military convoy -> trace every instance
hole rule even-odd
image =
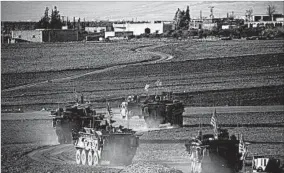
[[[139,137],[130,129],[123,128],[122,126],[116,127],[112,126],[113,121],[110,107],[107,108],[107,114],[97,114],[95,110],[91,108],[91,104],[85,104],[82,97],[80,105],[79,103],[73,105],[58,109],[52,113],[53,117],[53,127],[55,127],[58,138],[58,142],[61,144],[66,144],[73,143],[76,149],[76,163],[86,165],[99,165],[104,162],[111,164],[127,165],[131,163],[134,156],[139,145]]]
[[[160,124],[170,123],[171,125],[176,126],[182,127],[183,125],[183,117],[182,115],[184,111],[184,107],[183,103],[179,101],[174,99],[173,96],[172,92],[164,92],[160,95],[150,95],[146,97],[145,97],[143,101],[140,101],[144,98],[137,96],[129,97],[126,101],[121,104],[121,114],[123,118],[129,118],[132,116],[136,115],[140,117],[140,118],[144,118],[146,123],[149,128],[154,128],[159,127]]]
[[[110,107],[108,105],[106,114],[97,114],[90,104],[85,104],[82,97],[81,102],[74,105],[58,109],[52,113],[53,117],[53,127],[55,127],[58,140],[60,144],[72,143],[76,149],[75,159],[77,164],[98,166],[104,163],[118,165],[130,165],[139,145],[139,138],[136,132],[121,126],[117,127],[112,126],[113,121]],[[209,134],[203,134],[200,130],[198,136],[189,140],[185,144],[186,150],[189,154],[191,160],[190,167],[191,173],[205,173],[210,172],[231,173],[240,172],[244,166],[244,153],[240,153],[240,140],[233,135],[229,136],[227,129],[215,128],[218,132],[217,135]],[[120,107],[121,115],[125,118],[130,118],[130,116],[137,115],[141,118],[143,117],[148,127],[157,127],[164,123],[169,123],[172,125],[183,126],[183,119],[184,105],[179,101],[173,99],[171,92],[164,92],[160,95],[150,95],[145,98],[137,97],[129,97],[126,102],[123,102]],[[263,162],[258,159],[253,159],[253,171],[266,170],[267,164],[265,164],[266,158]],[[276,165],[280,165],[279,161],[275,161]],[[275,160],[271,159],[270,164]]]

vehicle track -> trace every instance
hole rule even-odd
[[[46,146],[39,149],[37,149],[27,154],[30,158],[36,161],[46,163],[54,164],[58,164],[60,165],[65,164],[76,165],[75,158],[75,154],[76,150],[73,145],[74,144],[62,144],[60,145]],[[121,170],[125,167],[121,166],[107,166],[107,167],[108,168],[121,169]],[[97,167],[103,168],[106,167],[106,166],[102,165]],[[71,154],[70,156],[70,153],[74,153],[73,155]]]
[[[156,63],[166,61],[168,61],[174,58],[172,55],[164,53],[151,51],[150,49],[153,49],[161,46],[165,46],[167,44],[160,44],[162,45],[157,45],[149,47],[150,46],[134,49],[134,51],[139,52],[143,51],[142,52],[151,54],[154,56],[158,56],[159,58],[160,59],[156,59],[150,60],[146,62],[138,62],[125,64],[115,65],[110,67],[106,67],[102,69],[82,74],[72,76],[45,81],[34,83],[24,85],[10,88],[2,90],[1,92],[6,92],[18,90],[36,86],[38,85],[47,83],[52,82],[60,82],[60,81],[76,79],[85,76],[100,73],[125,67],[129,65],[138,65]]]
[[[60,145],[45,146],[41,148],[34,150],[26,155],[37,162],[64,165],[76,165],[74,156],[75,154],[75,147],[71,144],[66,144]],[[275,111],[283,111],[283,106],[257,106],[253,107],[245,106],[247,107],[207,107],[195,108],[187,107],[186,112],[187,114],[192,111],[195,113],[210,113],[216,108],[220,112],[224,113],[225,112],[254,112],[259,111],[264,112]],[[161,160],[154,161],[155,163],[169,166],[170,167],[174,167],[180,170],[185,173],[187,173],[190,161],[190,160],[183,157],[176,156],[174,159],[174,162],[165,161]],[[152,140],[149,141],[145,140],[141,140],[141,145],[147,144],[148,145],[166,144],[169,143],[173,145],[179,145],[184,143],[183,139],[179,141],[156,140],[158,141]],[[116,121],[120,124],[124,125],[121,118],[119,114],[119,110],[114,108],[114,117]],[[134,126],[140,127],[142,120],[136,117],[136,118],[131,119],[131,124],[136,125]],[[120,169],[122,170],[126,167],[120,166],[114,166],[107,165],[103,166],[99,166],[98,168],[108,169],[109,168]],[[148,129],[148,131],[155,131],[168,130],[170,129]],[[273,143],[268,143],[271,145],[280,145],[284,142],[275,142]],[[248,141],[251,143],[262,143],[266,144],[265,142],[253,141]],[[142,130],[142,132],[148,132]],[[79,165],[83,167],[85,166]]]

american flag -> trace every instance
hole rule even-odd
[[[216,110],[217,109],[215,109],[211,118],[211,120],[210,124],[213,126],[214,130],[214,134],[217,139],[218,136],[217,125]]]
[[[241,160],[243,160],[246,152],[246,148],[245,144],[243,140],[243,136],[241,135],[239,142],[239,153],[243,154],[242,155]]]

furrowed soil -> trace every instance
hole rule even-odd
[[[42,108],[53,109],[75,101],[76,95],[82,94],[97,107],[104,107],[106,102],[111,102],[111,107],[116,108],[127,95],[134,94],[153,94],[165,91],[175,91],[175,96],[189,106],[199,107],[223,106],[223,108],[216,107],[220,126],[228,127],[230,133],[243,134],[246,141],[250,142],[249,148],[250,154],[271,154],[282,159],[284,155],[283,127],[284,73],[284,40],[224,41],[209,42],[191,41],[148,41],[139,42],[101,43],[74,43],[5,45],[1,47],[1,87],[1,111],[22,108],[25,113],[1,113],[1,172],[144,172],[188,172],[189,157],[185,150],[184,144],[185,140],[195,136],[198,130],[202,129],[204,133],[213,131],[209,126],[212,109],[204,108],[200,110],[194,110],[190,107],[186,108],[184,123],[185,127],[159,130],[147,129],[144,121],[135,117],[129,123],[121,119],[118,114],[119,110],[115,108],[117,119],[116,125],[130,126],[143,134],[140,138],[140,145],[132,164],[126,167],[97,167],[79,166],[75,164],[74,153],[74,147],[70,145],[65,146],[57,145],[57,138],[48,112],[31,112]],[[264,105],[282,105],[279,107],[271,107],[266,110]],[[162,81],[162,86],[157,87],[154,83],[158,80]],[[144,91],[145,84],[150,84],[149,92]],[[244,106],[261,106],[261,108],[245,107]],[[257,109],[258,111],[247,111]]]
[[[203,106],[224,105],[233,106],[238,105],[242,106],[249,105],[283,105],[284,85],[284,61],[283,40],[255,41],[242,41],[198,42],[194,41],[173,43],[169,42],[124,43],[92,44],[74,43],[70,46],[78,51],[70,51],[71,62],[66,64],[67,59],[51,54],[52,58],[56,58],[57,66],[48,65],[49,57],[41,58],[35,66],[30,65],[38,61],[23,55],[16,55],[24,58],[27,66],[38,67],[38,72],[21,67],[18,71],[27,70],[23,73],[17,73],[5,66],[2,66],[2,103],[2,107],[17,107],[21,106],[27,109],[38,110],[42,107],[57,107],[59,102],[62,106],[65,102],[75,102],[75,96],[74,91],[84,95],[99,107],[105,104],[106,99],[116,107],[128,94],[152,94],[164,91],[171,91],[176,92],[178,97],[190,106]],[[14,48],[22,51],[49,50],[50,45],[55,51],[57,47],[49,44],[35,48],[24,45],[28,48],[15,47],[2,48],[3,63],[16,63],[15,59],[8,58],[15,54]],[[96,48],[103,58],[91,57]],[[154,84],[158,79],[162,81],[162,86],[158,87]],[[148,93],[144,91],[145,84],[151,84]],[[65,53],[68,45],[60,44],[59,48],[64,47]],[[70,71],[70,64],[74,65]],[[12,54],[10,48],[14,53]]]

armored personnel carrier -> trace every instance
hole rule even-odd
[[[84,127],[91,127],[92,124],[98,119],[102,119],[105,115],[96,113],[95,109],[91,108],[91,105],[87,103],[84,103],[84,99],[82,96],[81,101],[81,102],[74,105],[67,106],[63,108],[59,108],[55,111],[52,111],[51,114],[53,117],[53,127],[55,128],[57,136],[58,136],[58,142],[61,144],[71,144],[73,141],[72,136],[78,134],[79,130],[83,128]]]
[[[74,145],[76,149],[76,163],[86,165],[86,164],[90,166],[92,165],[96,166],[101,164],[120,165],[127,165],[131,164],[132,160],[136,153],[137,148],[139,145],[139,138],[135,134],[135,132],[130,129],[126,129],[121,126],[116,128],[109,126],[102,126],[100,125],[93,128],[86,128],[84,127],[82,131],[81,130],[75,140]],[[100,120],[100,123],[104,122],[106,120]]]
[[[233,134],[230,138],[227,129],[219,129],[218,139],[216,139],[213,134],[208,134],[202,135],[202,132],[200,131],[197,137],[187,141],[185,144],[186,150],[190,155],[191,163],[190,169],[192,173],[207,173],[211,172],[228,173],[233,173],[241,171],[243,166],[242,155],[239,151],[239,142]]]
[[[141,97],[137,97],[136,96],[137,100],[128,100],[126,104],[125,101],[121,106],[121,110],[122,116],[129,117],[137,115],[137,116],[144,117],[146,123],[149,128],[159,127],[160,124],[169,123],[172,125],[177,126],[182,126],[183,124],[183,117],[182,115],[184,111],[184,107],[183,103],[179,101],[174,99],[172,95],[172,92],[164,92],[160,95],[150,95],[145,98]]]

